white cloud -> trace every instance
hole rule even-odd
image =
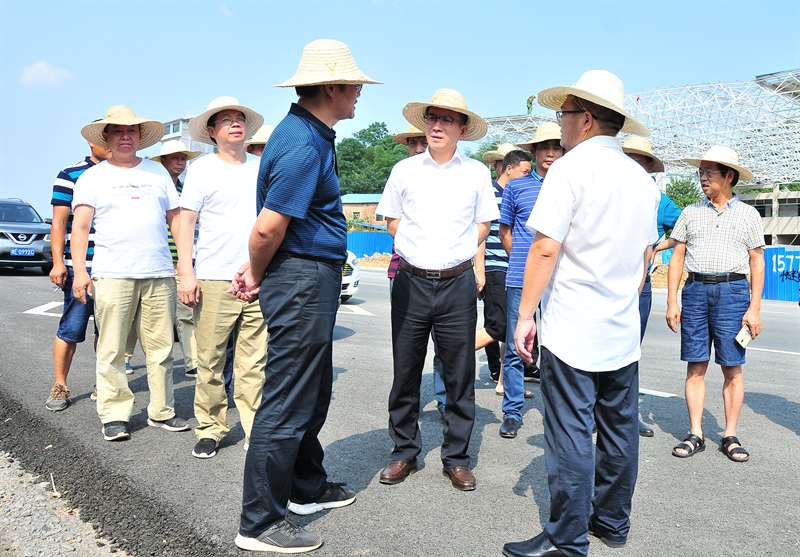
[[[226,3],[222,3],[220,6],[220,10],[223,16],[227,17],[231,17],[233,14],[232,10],[230,9]]]
[[[52,65],[46,61],[42,60],[33,63],[23,68],[20,83],[26,86],[58,86],[62,84],[73,77],[70,71],[64,68],[60,68]]]

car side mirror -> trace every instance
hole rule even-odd
[[[52,219],[50,218],[45,218],[44,221],[47,224],[51,225],[52,223]]]

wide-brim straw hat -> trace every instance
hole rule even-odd
[[[245,141],[245,145],[264,145],[266,144],[274,129],[271,125],[267,124],[263,124],[256,132],[252,137]]]
[[[713,145],[699,158],[692,158],[684,159],[684,162],[695,167],[700,167],[701,162],[710,162],[722,164],[739,172],[740,181],[748,181],[752,179],[753,175],[751,171],[739,163],[738,153],[728,146],[720,145]]]
[[[148,158],[151,160],[160,162],[162,157],[165,156],[178,153],[185,153],[187,156],[187,161],[195,158],[201,154],[200,152],[189,150],[183,142],[179,139],[172,139],[162,143],[159,154]]]
[[[483,159],[486,164],[491,164],[498,161],[502,161],[508,153],[516,150],[520,150],[520,147],[516,145],[508,143],[504,143],[499,145],[493,150],[486,151],[483,156]]]
[[[631,135],[626,138],[623,143],[622,148],[625,153],[642,155],[650,158],[653,162],[653,172],[665,172],[665,167],[662,161],[653,153],[651,143],[647,138]]]
[[[561,141],[561,130],[559,125],[553,122],[542,122],[536,129],[533,138],[527,142],[518,144],[521,148],[525,148],[532,151],[534,145],[547,141],[554,140]]]
[[[90,143],[103,147],[109,147],[102,135],[105,128],[108,124],[121,125],[140,125],[140,138],[137,150],[144,149],[153,145],[159,141],[164,134],[164,125],[159,121],[138,117],[130,107],[123,105],[113,105],[107,109],[105,116],[86,125],[81,130],[81,135]]]
[[[634,118],[624,109],[624,86],[622,80],[614,74],[606,70],[590,70],[583,73],[574,85],[554,87],[540,91],[537,96],[539,104],[555,111],[561,110],[561,106],[569,95],[584,99],[609,109],[626,117],[621,132],[644,136],[650,136],[650,130],[643,124]]]
[[[413,125],[409,125],[409,126],[405,132],[392,136],[395,141],[402,144],[407,144],[408,139],[416,137],[425,137],[425,133]]]
[[[213,145],[214,143],[210,137],[207,130],[209,118],[215,114],[227,110],[235,110],[244,114],[246,122],[245,140],[249,139],[263,124],[263,117],[258,112],[251,108],[241,104],[236,97],[226,96],[222,96],[214,99],[210,102],[206,111],[190,120],[188,125],[190,134],[193,140]]]
[[[360,70],[348,46],[340,41],[329,39],[317,39],[307,44],[303,49],[300,62],[294,75],[287,80],[276,85],[276,87],[289,87],[308,86],[328,84],[380,84],[381,82],[371,78]]]
[[[443,88],[436,91],[430,101],[409,102],[403,109],[403,115],[409,123],[419,129],[424,129],[425,125],[424,116],[427,107],[433,107],[447,109],[466,115],[468,119],[466,132],[461,139],[469,141],[480,139],[485,136],[488,127],[486,121],[477,114],[469,110],[464,96],[456,90]]]

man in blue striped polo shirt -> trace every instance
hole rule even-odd
[[[504,249],[499,236],[500,221],[496,220],[491,223],[489,234],[485,242],[479,248],[475,258],[475,269],[478,286],[482,293],[484,314],[484,327],[476,333],[476,351],[485,348],[491,379],[498,383],[496,392],[502,395],[503,389],[500,375],[501,369],[501,356],[500,343],[506,339],[506,294],[505,285],[508,266],[508,255]],[[507,152],[501,164],[495,167],[501,169],[492,184],[499,212],[501,206],[504,189],[511,180],[529,175],[531,168],[531,157],[523,150],[515,149]]]
[[[263,151],[256,188],[258,218],[249,238],[249,261],[234,279],[233,292],[248,300],[258,295],[269,333],[266,376],[260,406],[254,418],[244,472],[242,511],[236,545],[244,550],[292,553],[311,551],[322,545],[321,537],[287,520],[287,512],[304,515],[352,504],[356,496],[337,483],[330,483],[323,463],[324,453],[318,435],[326,419],[332,393],[333,371],[332,357],[333,331],[341,288],[342,266],[346,259],[347,227],[341,203],[333,127],[338,121],[353,118],[363,83],[377,83],[359,70],[348,47],[339,41],[322,39],[306,44],[297,73],[279,87],[294,87],[299,98],[273,132]]]
[[[66,383],[77,344],[84,341],[89,318],[93,312],[93,305],[90,299],[87,304],[82,304],[73,297],[72,284],[74,276],[70,251],[70,240],[73,218],[71,207],[75,184],[84,171],[107,158],[108,154],[105,148],[90,143],[91,156],[60,171],[54,183],[51,203],[53,210],[51,229],[51,248],[53,267],[49,275],[52,283],[62,289],[64,296],[64,305],[61,318],[53,344],[53,361],[54,383],[44,407],[53,412],[65,410],[70,404],[70,391]],[[93,236],[95,228],[91,227],[85,265],[90,270],[94,247]]]
[[[560,143],[560,127],[553,122],[540,125],[531,141],[523,145],[530,149],[535,159],[535,167],[529,176],[510,181],[504,192],[500,220],[500,234],[505,250],[509,255],[509,263],[506,278],[507,310],[507,332],[503,374],[504,393],[503,408],[504,419],[499,431],[501,437],[514,438],[522,424],[522,410],[524,402],[524,363],[516,351],[513,336],[516,328],[526,262],[533,235],[525,226],[536,202],[545,176],[551,164],[564,153]],[[538,354],[533,355],[533,364],[537,361]]]

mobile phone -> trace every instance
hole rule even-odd
[[[744,325],[739,332],[735,338],[736,342],[743,348],[746,348],[753,338],[747,325]]]

